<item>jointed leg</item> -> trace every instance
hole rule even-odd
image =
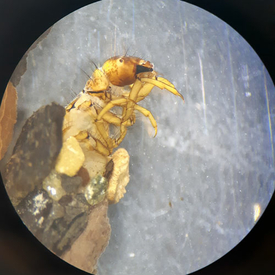
[[[109,137],[109,133],[104,126],[104,123],[108,123],[113,124],[118,126],[122,124],[122,120],[113,114],[108,111],[115,106],[125,106],[127,102],[128,99],[124,98],[120,98],[122,99],[117,99],[109,102],[101,111],[98,116],[95,122],[97,128],[103,139],[104,140],[105,140],[110,151],[111,152],[113,148],[118,147],[117,143],[113,139]],[[124,132],[120,134],[122,135],[124,134],[123,139],[126,134],[126,132],[125,131],[125,135]],[[127,120],[126,124],[129,123]]]
[[[151,123],[155,130],[155,136],[157,133],[157,124],[154,118],[151,113],[146,109],[136,104],[131,100],[128,99],[130,98],[120,98],[122,99],[117,99],[109,102],[101,111],[98,116],[95,123],[99,131],[103,138],[108,144],[108,148],[113,148],[120,144],[124,138],[127,132],[127,127],[132,125],[135,122],[131,120],[131,116],[133,115],[133,111],[136,110],[140,112],[145,116],[149,118]],[[129,102],[133,103],[133,107],[131,111],[130,117],[126,120],[124,115],[121,121],[117,116],[115,120],[114,120],[111,116],[109,120],[108,114],[112,114],[108,112],[108,111],[115,106],[120,106],[124,107],[123,115],[124,114],[128,114],[126,113],[130,110],[127,109],[128,105],[128,101]],[[104,121],[111,124],[118,125],[119,119],[120,121],[121,128],[120,132],[120,136],[119,139],[115,141],[116,146],[114,145],[114,141],[109,137],[109,133],[106,130],[103,125]]]
[[[123,121],[127,121],[130,117],[132,114],[134,110],[134,107],[137,101],[138,95],[142,87],[142,85],[141,81],[137,79],[133,85],[131,91],[130,91],[126,107],[126,111],[123,117]]]
[[[138,105],[135,105],[135,110],[139,111],[141,113],[145,116],[148,117],[151,123],[155,130],[155,133],[154,138],[157,134],[157,124],[152,114],[151,113],[151,112],[144,108]]]
[[[106,113],[115,106],[123,106],[127,103],[128,99],[126,98],[119,98],[121,99],[116,99],[111,101],[102,109],[97,118],[97,120],[101,120]],[[111,121],[110,123],[112,123]]]
[[[150,83],[145,83],[138,94],[137,101],[135,102],[138,102],[142,100],[146,97],[148,96],[152,89],[153,89],[154,85]]]
[[[155,86],[159,87],[161,89],[165,89],[169,91],[175,95],[176,95],[182,98],[183,102],[184,100],[184,99],[182,95],[176,90],[173,84],[164,78],[160,77],[156,78],[158,79],[142,78],[141,77],[141,81],[147,83],[153,84]]]
[[[99,132],[103,139],[106,143],[107,147],[111,154],[113,147],[114,149],[114,141],[109,137],[109,133],[108,132],[104,126],[104,123],[107,123],[102,120],[97,120],[99,121],[95,121],[96,126]]]
[[[117,146],[122,142],[127,133],[127,127],[123,124],[125,123],[122,123],[120,129],[120,137],[115,141]]]
[[[85,144],[89,150],[93,150],[93,149],[98,151],[99,152],[104,155],[108,155],[111,153],[107,146],[107,144],[103,144],[102,142],[97,139],[93,137],[90,137],[88,131],[81,131],[75,136],[74,137],[80,142]],[[93,139],[95,143],[95,145],[91,143],[90,139]]]
[[[96,142],[96,147],[95,149],[102,154],[107,156],[111,154],[112,153],[112,149],[114,148],[109,149],[111,148],[106,148],[99,140],[95,140]]]
[[[121,125],[121,118],[120,118],[114,114],[108,111],[103,115],[103,120],[105,120],[105,121],[114,125],[119,126]],[[98,116],[97,119],[98,120],[99,120]]]

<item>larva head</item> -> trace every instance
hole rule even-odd
[[[137,77],[140,73],[151,72],[153,71],[153,64],[148,61],[135,57],[116,56],[109,59],[103,64],[102,68],[110,82],[111,83],[116,86],[121,86],[130,85],[134,83]]]

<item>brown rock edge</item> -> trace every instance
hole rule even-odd
[[[108,202],[106,198],[105,200],[94,207],[91,211],[88,218],[88,222],[87,226],[83,232],[78,238],[72,245],[69,251],[66,251],[64,255],[61,256],[62,259],[78,268],[90,273],[96,274],[96,266],[97,262],[101,255],[103,253],[109,242],[111,232],[111,228],[109,223],[109,219],[107,215],[108,207]]]
[[[11,82],[9,82],[6,88],[2,101],[0,111],[0,158],[1,160],[4,156],[12,139],[13,135],[13,130],[15,122],[16,124],[17,114],[17,93],[16,89]]]

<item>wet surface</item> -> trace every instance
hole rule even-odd
[[[224,22],[195,7],[175,2],[170,6],[161,2],[154,6],[154,14],[141,13],[133,4],[123,5],[117,12],[109,1],[97,4],[98,10],[94,11],[87,8],[71,16],[70,20],[53,28],[47,39],[28,55],[30,75],[25,74],[17,88],[21,98],[19,105],[23,120],[42,105],[55,100],[65,105],[72,98],[71,89],[77,93],[84,86],[86,77],[79,68],[90,74],[93,70],[90,60],[101,63],[114,54],[115,48],[117,53],[124,54],[124,46],[130,46],[130,51],[154,63],[155,69],[171,80],[187,100],[184,106],[167,93],[155,90],[142,105],[152,111],[159,125],[159,133],[155,139],[148,137],[146,122],[139,122],[129,134],[123,143],[131,155],[131,179],[127,195],[120,204],[109,209],[113,233],[110,245],[101,259],[99,271],[120,274],[138,273],[149,274],[178,274],[194,271],[214,261],[232,248],[249,232],[264,210],[274,190],[274,140],[274,85],[260,60],[246,42]],[[151,9],[148,3],[143,3],[145,12]],[[162,261],[168,263],[164,269]],[[30,86],[34,92],[29,95]],[[154,23],[162,28],[154,28]],[[165,16],[167,22],[161,20]],[[30,109],[29,102],[33,103]]]

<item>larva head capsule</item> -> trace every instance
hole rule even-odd
[[[153,71],[153,64],[148,61],[135,57],[116,56],[109,59],[103,64],[102,69],[106,75],[111,84],[117,86],[121,86],[130,85],[134,83],[137,77],[140,73],[151,72]]]

